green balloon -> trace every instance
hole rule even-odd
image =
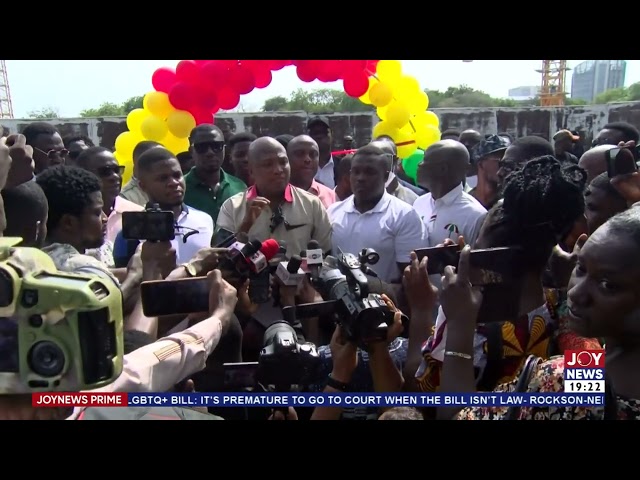
[[[421,163],[424,157],[424,151],[418,148],[415,152],[408,157],[402,160],[402,167],[404,171],[409,177],[415,181],[417,181],[417,172],[419,163]]]

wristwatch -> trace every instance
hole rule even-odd
[[[195,266],[191,263],[185,263],[181,265],[186,271],[189,277],[196,277],[198,273]]]

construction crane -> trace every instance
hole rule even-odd
[[[6,60],[0,60],[0,119],[10,119],[14,118],[13,109],[10,90],[8,79],[6,64]]]
[[[540,98],[541,106],[563,106],[565,102],[565,98],[566,94],[565,89],[566,73],[569,69],[566,60],[542,60],[542,69],[536,71],[542,74],[542,80],[541,89],[539,94]],[[462,60],[466,63],[470,63],[474,60]]]
[[[566,60],[542,60],[542,69],[536,71],[542,74],[542,83],[540,93],[540,106],[564,106],[566,93],[565,88],[566,73],[568,69]]]

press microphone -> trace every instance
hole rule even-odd
[[[306,259],[307,267],[313,279],[317,279],[321,268],[323,263],[323,252],[319,244],[316,240],[311,240],[307,246],[306,255]]]
[[[305,276],[305,272],[300,268],[302,264],[302,260],[300,256],[294,254],[288,262],[283,262],[279,263],[276,271],[276,275],[285,286],[296,286],[301,283]]]
[[[266,269],[270,260],[278,253],[279,245],[277,241],[272,239],[268,239],[263,242],[256,240],[254,240],[247,245],[253,245],[255,251],[250,255],[245,257],[250,269],[254,273],[259,273]]]

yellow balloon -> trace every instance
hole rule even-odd
[[[135,147],[139,141],[139,137],[131,132],[123,132],[116,138],[115,143],[115,150],[125,157],[132,156]]]
[[[144,120],[141,125],[141,132],[145,139],[159,142],[166,136],[168,132],[168,128],[166,123],[161,119],[155,116],[151,115]]]
[[[430,111],[426,111],[417,113],[412,121],[417,125],[430,125],[439,128],[440,123],[438,116],[434,112]]]
[[[125,167],[122,177],[122,184],[123,186],[130,181],[133,171],[133,160],[132,156],[128,156],[128,157],[117,151],[113,154],[120,165]]]
[[[397,87],[397,91],[398,95],[403,96],[401,95],[411,96],[415,94],[415,92],[420,92],[421,90],[420,85],[418,81],[415,77],[405,75],[398,78],[395,83],[393,87]]]
[[[392,92],[388,85],[382,82],[379,82],[372,86],[369,91],[369,98],[371,103],[377,107],[385,107],[390,103],[393,98]]]
[[[408,107],[403,103],[397,101],[393,101],[388,105],[386,113],[386,119],[389,123],[397,128],[401,128],[405,126],[409,121],[411,117],[410,111]]]
[[[126,120],[127,128],[133,132],[140,131],[141,125],[144,120],[150,115],[150,111],[140,108],[131,111],[128,115]]]
[[[377,107],[376,111],[377,115],[380,119],[381,120],[386,120],[387,118],[387,106],[383,106],[385,107]]]
[[[426,111],[428,107],[429,101],[427,94],[423,92],[418,92],[408,99],[408,103],[407,104],[409,109],[412,114],[416,114],[421,113]]]
[[[165,119],[174,109],[170,102],[167,94],[163,92],[154,91],[146,94],[143,101],[143,107],[153,115],[161,119]]]
[[[365,104],[369,105],[373,103],[371,101],[370,98],[370,94],[369,94],[373,86],[378,83],[376,79],[373,77],[369,77],[369,86],[367,92],[358,99]]]
[[[398,129],[385,121],[381,121],[374,126],[372,134],[374,139],[375,139],[381,136],[388,136],[395,140],[398,135]]]
[[[381,81],[394,80],[400,77],[402,73],[402,68],[401,63],[397,60],[381,60],[377,65],[376,71],[378,77]]]
[[[178,138],[169,132],[161,142],[164,147],[168,150],[175,155],[177,155],[180,153],[187,152],[189,149],[189,142],[188,138]]]
[[[416,133],[410,125],[408,125],[403,128],[399,130],[397,135],[394,139],[397,146],[398,156],[403,159],[408,157],[415,152],[417,148],[416,137]]]
[[[441,133],[438,128],[431,125],[422,125],[417,127],[416,136],[417,147],[424,150],[434,143],[439,141],[441,138]]]
[[[183,139],[188,137],[193,129],[196,125],[196,122],[192,114],[186,111],[176,110],[169,114],[166,121],[169,132],[175,136],[175,137]]]

